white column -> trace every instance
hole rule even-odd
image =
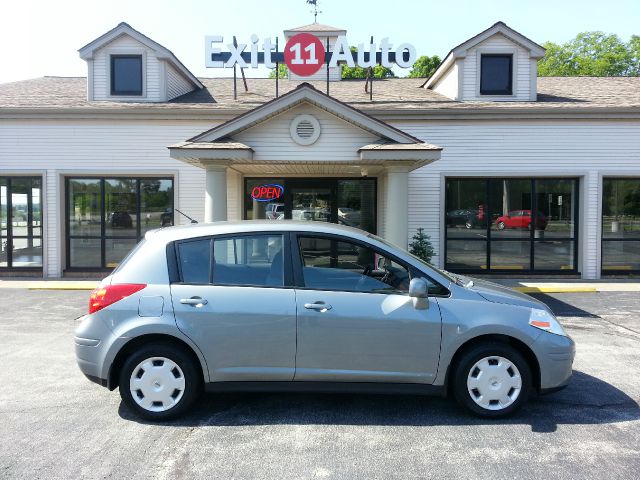
[[[389,241],[403,248],[407,249],[408,237],[408,176],[409,168],[402,166],[393,166],[387,168],[387,189],[385,209],[385,238]]]
[[[581,216],[579,226],[580,230],[578,242],[579,246],[582,250],[582,255],[581,262],[582,266],[581,271],[583,279],[596,279],[600,278],[601,248],[601,229],[602,195],[603,193],[601,189],[602,181],[597,171],[590,171],[585,175],[582,187],[581,210]],[[576,256],[580,253],[575,252]]]
[[[205,198],[205,213],[204,218],[205,222],[223,221],[227,220],[227,167],[215,165],[206,167]]]

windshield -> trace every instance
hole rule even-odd
[[[400,248],[404,252],[408,254],[417,261],[427,266],[431,269],[437,272],[446,278],[451,282],[460,283],[460,277],[445,270],[436,267],[404,249],[396,245],[389,242],[384,239],[373,234],[369,233],[368,237],[378,241],[389,247],[389,248],[396,249]]]

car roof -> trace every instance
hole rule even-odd
[[[211,235],[233,234],[235,233],[244,234],[256,232],[265,232],[298,231],[316,233],[338,234],[363,239],[367,237],[368,233],[359,229],[326,222],[282,220],[246,220],[242,221],[227,221],[166,227],[149,231],[144,237],[148,240],[168,242]]]

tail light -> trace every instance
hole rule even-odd
[[[96,288],[90,293],[89,310],[89,314],[96,312],[125,298],[145,288],[147,284],[116,284]]]

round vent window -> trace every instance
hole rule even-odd
[[[303,114],[295,117],[292,122],[290,128],[291,137],[297,144],[307,146],[316,142],[320,135],[320,125],[317,119],[311,115]]]

